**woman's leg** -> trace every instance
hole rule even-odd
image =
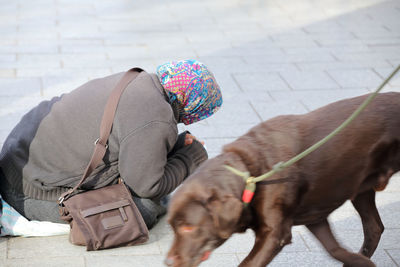
[[[162,200],[158,202],[148,199],[139,198],[137,197],[133,197],[133,199],[143,218],[148,228],[149,229],[150,229],[155,226],[156,223],[158,222],[159,218],[165,214],[167,210],[166,205],[163,200]]]
[[[56,223],[68,223],[60,219],[59,209],[58,204],[57,202],[46,201],[42,200],[30,199],[26,199],[24,202],[24,215],[27,219],[31,220],[44,221],[48,221]]]
[[[3,199],[20,214],[25,217],[29,220],[48,221],[58,223],[66,223],[61,220],[58,210],[58,206],[57,202],[46,201],[33,199],[27,197],[19,190],[11,186],[5,178],[0,169],[0,193]]]

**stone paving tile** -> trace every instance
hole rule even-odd
[[[106,53],[108,57],[111,60],[116,59],[133,58],[131,59],[140,58],[150,58],[152,54],[146,46],[107,46],[106,49]]]
[[[65,44],[58,46],[58,48],[61,53],[70,54],[104,54],[109,50],[102,44],[84,44],[86,45],[78,44],[72,44],[64,45]]]
[[[370,47],[374,54],[375,53],[381,55],[383,59],[384,58],[393,59],[398,58],[398,54],[400,50],[400,41],[399,44],[395,45],[376,45],[370,46]],[[400,40],[400,37],[399,38]]]
[[[280,73],[285,81],[286,81],[293,90],[302,90],[323,89],[336,89],[340,86],[331,78],[325,73],[321,71],[308,71],[306,72],[282,72]]]
[[[400,192],[400,172],[397,172],[399,173],[394,174],[389,181],[388,186],[386,188],[383,192],[383,193]]]
[[[339,46],[327,47],[317,47],[313,49],[301,47],[295,47],[283,48],[283,51],[288,54],[299,54],[308,55],[313,54],[320,55],[324,53],[353,53],[368,52],[373,51],[369,46],[365,45],[353,45],[345,46],[337,45]]]
[[[223,97],[224,103],[236,103],[239,105],[243,103],[250,103],[254,101],[269,102],[274,102],[273,98],[270,96],[271,92],[261,91],[255,91],[250,94],[242,91],[233,92],[226,90],[225,90],[223,94]],[[222,88],[223,91],[226,88]],[[233,79],[232,82],[234,82]]]
[[[19,267],[23,266],[36,267],[70,267],[68,266],[80,267],[91,266],[85,264],[85,261],[83,257],[80,257],[71,256],[67,257],[44,257],[29,259],[8,259],[4,261],[4,266],[7,267]]]
[[[238,73],[233,75],[233,77],[242,91],[249,93],[256,91],[289,91],[290,89],[288,86],[277,73]]]
[[[0,61],[5,62],[12,62],[16,61],[16,54],[12,53],[7,53],[3,54],[0,54]],[[1,45],[0,47],[2,47]]]
[[[271,103],[259,102],[253,102],[251,103],[257,113],[262,119],[264,121],[280,115],[301,114],[307,113],[308,111],[304,105],[297,101],[280,101]]]
[[[371,259],[377,266],[388,267],[392,267],[396,266],[396,264],[392,257],[384,250],[383,249],[381,250],[378,249],[371,258]]]
[[[186,35],[187,38],[190,43],[201,43],[216,42],[220,41],[223,42],[225,41],[225,37],[222,31],[215,30],[213,31],[208,30],[203,33],[195,32],[187,32]],[[206,34],[207,36],[207,38],[202,37]]]
[[[21,97],[25,95],[38,96],[40,95],[41,83],[39,79],[35,78],[21,78],[17,79],[5,78],[1,78],[0,81],[1,86],[0,95],[1,97],[8,96],[21,96]]]
[[[376,68],[374,69],[381,78],[384,79],[388,77],[394,70],[395,68],[393,67],[391,68]],[[389,85],[394,86],[400,86],[400,74],[398,73],[393,77],[389,83]]]
[[[158,235],[158,243],[161,253],[161,254],[165,256],[168,252],[172,244],[174,237],[173,233],[172,232],[168,232],[168,233],[160,235]]]
[[[245,124],[241,124],[234,127],[230,127],[222,125],[217,124],[207,125],[190,125],[185,127],[184,129],[189,131],[200,139],[205,138],[236,138],[244,134],[253,127],[256,125],[247,123]]]
[[[39,96],[34,96],[26,95],[21,97],[19,96],[2,96],[0,99],[0,105],[3,109],[0,109],[0,116],[10,116],[10,119],[15,119],[17,118],[13,116],[25,111],[26,109],[30,109],[38,103],[43,100],[43,97]]]
[[[85,247],[73,245],[69,243],[67,235],[63,236],[35,238],[21,238],[19,237],[10,239],[8,245],[8,259],[25,259],[34,258],[38,255],[42,255],[43,251],[46,251],[46,257],[52,258],[61,257],[65,257],[96,256],[125,256],[129,255],[133,256],[144,255],[159,255],[160,251],[156,235],[150,234],[150,240],[146,243],[141,245],[104,250],[87,252]]]
[[[167,234],[167,235],[172,233],[172,229],[171,228],[167,222],[167,216],[163,216],[157,224],[150,230],[150,234],[153,235],[155,235],[154,239],[158,241],[159,243],[162,238],[162,236]]]
[[[336,238],[341,245],[353,251],[358,251],[361,247],[363,240],[363,235],[361,230],[336,229],[334,224],[332,224],[332,230]],[[381,237],[377,250],[386,249],[400,249],[400,244],[396,240],[400,233],[400,229],[385,229],[385,230]],[[307,232],[303,232],[302,235],[307,245],[311,251],[323,251],[324,249],[311,233]]]
[[[266,64],[273,63],[277,64],[278,63],[291,63],[314,62],[335,62],[336,60],[330,53],[324,52],[317,52],[313,53],[311,52],[307,54],[302,53],[294,54],[287,54],[271,53],[264,57],[248,55],[244,57],[246,61],[250,64],[258,64],[262,63]]]
[[[391,187],[395,188],[398,191],[391,191],[390,188],[382,192],[378,192],[376,196],[376,201],[378,210],[383,223],[386,229],[390,229],[399,228],[400,230],[400,194],[398,184],[397,188],[394,182]],[[399,183],[399,176],[390,178],[398,183]]]
[[[330,257],[326,252],[322,253],[308,252],[304,252],[286,253],[282,252],[277,255],[274,259],[269,266],[300,266],[304,267],[323,266],[328,266],[337,267],[342,266],[342,263]],[[391,267],[395,264],[385,252],[380,252],[372,257],[372,261],[374,261],[378,266],[387,267]]]
[[[386,60],[380,59],[382,60],[370,60],[354,61],[338,62],[340,61],[335,62],[323,63],[317,62],[295,63],[301,71],[317,71],[322,69],[325,70],[342,70],[355,69],[378,68],[389,68],[393,66]]]
[[[325,90],[316,90],[288,92],[272,92],[270,93],[273,99],[277,100],[284,99],[289,102],[293,102],[300,101],[305,106],[308,111],[311,111],[328,104],[339,100],[353,97],[370,93],[367,89],[340,90],[336,89],[327,91]]]
[[[3,45],[16,45],[17,43],[15,39],[16,38],[9,38],[3,37],[5,38],[0,39],[0,44]]]
[[[261,61],[257,62],[258,61],[250,63],[248,61],[243,67],[243,72],[257,72],[255,73],[262,72],[294,72],[298,71],[298,69],[295,64],[295,63],[292,62],[288,63],[274,63],[266,64]],[[243,59],[246,61],[246,58]]]
[[[223,92],[223,98],[224,100],[229,98],[231,94],[238,94],[243,93],[240,89],[238,85],[232,77],[232,75],[233,74],[224,72],[225,73],[212,71],[217,82]],[[245,95],[250,95],[248,94],[242,94]]]
[[[227,267],[238,266],[239,262],[237,258],[233,255],[230,253],[228,254],[211,254],[210,259],[200,264],[199,266],[202,267]]]
[[[14,69],[0,69],[0,78],[14,78],[16,76],[15,71]]]
[[[7,257],[7,240],[9,239],[2,237],[0,237],[0,261],[4,261]]]
[[[225,102],[222,106],[219,111],[209,118],[207,120],[209,124],[222,125],[236,125],[244,123],[245,124],[256,124],[262,121],[261,120],[254,111],[249,103],[243,102],[245,103]],[[240,114],[240,116],[237,115]]]
[[[124,256],[124,257],[129,255],[133,256],[146,255],[160,255],[159,236],[150,232],[149,239],[146,243],[134,246],[117,248],[98,251],[84,252],[85,257],[86,256]],[[73,246],[74,245],[68,244],[69,246]]]
[[[400,55],[397,53],[390,54],[386,55],[381,53],[373,52],[369,52],[371,53],[364,53],[344,54],[337,54],[333,55],[340,61],[344,62],[348,61],[352,62],[353,61],[358,62],[356,61],[375,60],[380,60],[384,59],[388,60],[399,59]]]
[[[31,53],[33,54],[19,54],[17,58],[17,62],[19,63],[19,67],[45,67],[49,68],[56,67],[54,68],[60,67],[61,59],[60,55],[56,54],[47,53],[45,54],[36,54]]]
[[[238,57],[226,57],[212,56],[209,56],[205,57],[198,57],[198,60],[205,64],[212,70],[225,70],[229,69],[230,72],[240,72],[242,69],[242,67],[245,62],[242,58]]]
[[[362,226],[360,218],[350,201],[346,201],[344,204],[329,215],[328,219],[332,227],[338,231],[342,230],[342,229],[346,230],[350,230],[357,231],[362,235]],[[307,232],[308,234],[308,229]]]
[[[0,146],[1,148],[3,145],[3,143],[9,134],[9,130],[8,127],[5,131],[5,129],[0,129],[0,139],[1,137]]]
[[[326,255],[321,253],[309,252],[292,252],[286,253],[282,252],[278,254],[268,266],[290,266],[313,267],[318,266],[337,267],[342,266],[342,264]],[[247,255],[245,254],[238,254],[239,260],[243,260]]]
[[[69,77],[66,75],[61,77],[57,76],[45,76],[42,79],[43,87],[42,94],[44,98],[49,99],[55,96],[59,96],[63,94],[67,93],[89,81],[89,77],[85,76],[79,76],[85,74],[80,72],[80,75],[73,76]]]
[[[386,250],[386,251],[393,260],[397,265],[395,266],[400,266],[400,249],[390,249]]]
[[[163,263],[164,257],[160,255],[137,255],[133,256],[127,255],[122,258],[119,256],[113,256],[95,255],[97,256],[90,255],[86,255],[85,258],[86,266],[91,267],[89,266],[104,267],[114,266],[123,267],[140,267],[147,266],[162,267],[166,266]]]
[[[39,255],[43,255],[45,252],[46,258],[55,257],[79,257],[87,253],[84,247],[76,246],[71,245],[68,240],[68,236],[55,236],[57,237],[35,238],[26,238],[20,237],[10,238],[8,242],[8,259],[34,259]]]
[[[398,67],[396,66],[400,65],[400,59],[389,59],[388,62],[390,62],[393,67]]]
[[[18,68],[17,71],[16,76],[21,78],[30,77],[41,77],[41,80],[44,81],[44,88],[46,88],[46,82],[49,80],[54,80],[61,79],[59,80],[73,79],[77,79],[84,78],[91,79],[103,77],[113,74],[110,68],[106,67],[102,68],[98,68],[82,67],[77,66],[70,68],[58,68],[54,69],[38,68]]]
[[[366,70],[333,70],[327,71],[329,74],[341,87],[346,88],[364,87],[374,88],[378,86],[383,80],[375,73],[371,70]]]
[[[125,71],[129,69],[133,66],[139,66],[145,70],[149,72],[155,72],[152,70],[155,70],[158,65],[163,63],[166,61],[162,61],[160,60],[157,64],[157,62],[151,59],[137,59],[133,60],[125,59],[117,59],[119,60],[114,60],[110,61],[110,68],[114,74],[115,73]]]
[[[74,54],[70,54],[68,55],[63,55],[62,58],[61,63],[64,68],[73,68],[77,67],[84,68],[90,67],[88,68],[102,68],[109,67],[109,63],[110,61],[105,54],[88,54],[82,55],[78,57]]]
[[[19,111],[12,114],[2,114],[0,117],[0,118],[2,122],[0,126],[0,130],[2,131],[2,135],[3,137],[7,137],[8,136],[10,132],[20,120],[22,117],[25,111],[29,111],[25,108],[22,107],[18,110]],[[5,139],[1,140],[4,141],[5,141]]]
[[[198,57],[208,56],[211,54],[217,54],[220,56],[229,57],[234,56],[238,56],[238,53],[234,50],[232,45],[230,41],[227,41],[223,42],[212,42],[203,44],[199,43],[193,44],[181,44],[184,46],[189,46],[194,49],[195,52]]]
[[[47,56],[44,56],[42,61],[39,60],[41,57],[36,54],[34,56],[25,54],[23,55],[19,55],[17,60],[14,62],[4,62],[0,61],[0,68],[30,68],[39,67],[46,68],[44,67],[51,68],[57,68],[61,67],[61,63],[59,59],[55,59],[54,56],[52,58]]]

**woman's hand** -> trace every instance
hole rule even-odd
[[[203,145],[204,145],[204,141],[199,140],[194,136],[188,133],[187,135],[186,133],[185,140],[185,146],[188,145],[192,144],[194,140],[196,140],[202,144]]]

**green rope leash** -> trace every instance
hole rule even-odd
[[[374,93],[369,96],[344,122],[328,135],[313,145],[296,156],[285,162],[280,162],[273,166],[272,170],[260,176],[256,177],[252,177],[249,172],[242,172],[230,166],[225,165],[225,169],[226,168],[235,174],[242,177],[246,183],[246,187],[243,193],[242,199],[245,204],[248,204],[251,200],[254,194],[256,186],[255,184],[275,174],[292,165],[296,162],[303,158],[317,149],[328,141],[345,128],[364,110],[383,88],[393,77],[400,69],[400,64],[381,84]]]

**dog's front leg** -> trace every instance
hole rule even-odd
[[[345,265],[355,267],[373,267],[376,265],[366,257],[360,254],[352,253],[346,250],[339,245],[332,233],[329,224],[326,219],[318,223],[307,225],[307,227],[321,243],[330,255],[336,259],[344,263]]]
[[[255,229],[255,243],[250,253],[243,261],[239,266],[242,267],[263,267],[267,265],[281,250],[285,245],[291,242],[291,232],[292,220],[284,220],[280,217],[279,220],[274,220],[273,224],[269,223],[269,225],[263,224]]]

